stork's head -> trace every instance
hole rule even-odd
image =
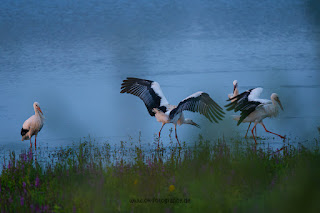
[[[41,112],[39,113],[43,114],[40,107],[38,102],[34,102],[33,106],[36,113],[37,112]]]
[[[200,125],[199,125],[191,120],[192,119],[186,119],[182,122],[185,124],[189,124],[197,127],[200,128]]]
[[[235,80],[233,82],[234,89],[232,90],[235,91],[235,90],[238,86],[238,82],[239,81]]]
[[[279,105],[282,110],[284,110],[280,101],[278,94],[274,93],[271,95],[271,100],[274,101],[276,101]]]

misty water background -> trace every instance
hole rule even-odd
[[[158,81],[169,102],[176,105],[184,98],[197,91],[205,91],[221,106],[226,104],[227,94],[233,91],[232,81],[238,79],[240,92],[258,86],[265,88],[261,98],[269,98],[272,92],[278,93],[285,110],[280,112],[279,118],[265,120],[266,127],[270,130],[289,137],[294,142],[305,143],[319,137],[317,129],[320,124],[320,101],[318,97],[320,90],[320,52],[319,3],[309,0],[271,1],[267,0],[191,1],[152,1],[148,0],[128,1],[67,1],[63,0],[41,1],[22,1],[2,0],[0,7],[0,146],[1,150],[20,150],[29,147],[29,141],[21,142],[20,130],[24,121],[34,113],[32,103],[38,101],[46,118],[45,125],[37,137],[39,146],[57,147],[69,145],[89,135],[97,141],[115,144],[122,140],[137,139],[141,130],[143,143],[152,141],[162,125],[149,115],[142,101],[133,95],[120,94],[120,83],[127,77],[137,77]],[[201,124],[201,129],[185,125],[178,128],[178,134],[181,141],[193,144],[200,133],[207,139],[222,138],[243,138],[248,124],[239,126],[229,117],[235,113],[228,112],[224,120],[218,124],[212,124],[201,115],[187,112],[186,116]],[[267,138],[271,146],[282,147],[282,141],[267,134],[259,125],[258,135]],[[170,124],[163,127],[162,138],[165,145],[168,139],[169,129],[174,126]]]

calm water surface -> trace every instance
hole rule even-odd
[[[68,145],[84,136],[90,136],[101,142],[119,143],[120,140],[137,139],[140,131],[144,142],[152,141],[162,125],[150,117],[142,101],[133,95],[120,94],[120,87],[122,80],[129,76],[143,78],[158,81],[169,102],[174,105],[191,94],[200,90],[208,92],[221,106],[226,104],[227,94],[233,91],[232,81],[238,79],[240,91],[259,86],[264,87],[263,98],[269,98],[272,92],[278,93],[285,109],[277,119],[265,119],[266,126],[272,131],[288,136],[292,141],[304,143],[320,136],[316,128],[320,125],[320,99],[318,98],[320,90],[320,51],[319,4],[315,1],[299,0],[283,1],[257,1],[253,0],[235,1],[148,1],[66,1],[62,0],[46,1],[19,1],[3,0],[0,7],[0,148],[18,150],[29,147],[29,141],[21,142],[20,130],[24,121],[34,113],[32,103],[38,100],[46,118],[45,126],[38,136],[39,146],[58,147]],[[178,128],[178,134],[181,140],[191,144],[196,140],[198,133],[209,139],[225,136],[225,138],[243,136],[247,127],[247,123],[237,127],[231,117],[234,113],[228,112],[224,121],[218,124],[212,124],[201,115],[187,112],[186,115],[202,125],[202,129],[197,129],[192,126],[182,126]],[[277,138],[273,139],[259,126],[257,134],[269,140],[263,141],[280,147],[283,143]],[[162,133],[165,144],[172,125],[166,125]]]

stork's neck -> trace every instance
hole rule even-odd
[[[271,98],[271,100],[273,104],[276,108],[279,108],[280,107],[277,101],[274,100],[276,99]]]
[[[239,91],[237,87],[234,89],[233,96],[234,97],[236,96],[239,95]]]
[[[273,99],[271,99],[272,103],[273,103],[272,116],[274,117],[278,115],[280,106],[279,106],[278,102]]]
[[[43,114],[38,111],[40,110],[35,109],[35,116],[39,117],[42,121],[44,118]]]

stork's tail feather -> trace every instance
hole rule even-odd
[[[28,132],[30,130],[24,129],[22,127],[21,132],[21,136],[25,136]]]
[[[30,131],[26,129],[24,129],[22,127],[21,131],[22,141],[27,140],[29,136],[26,134]]]

